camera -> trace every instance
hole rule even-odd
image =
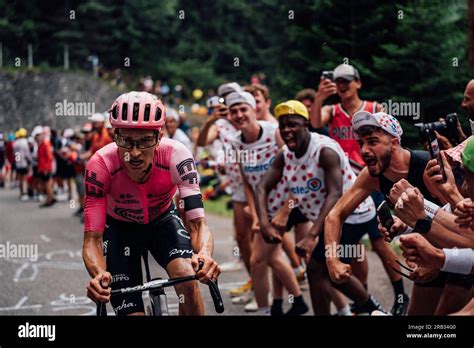
[[[459,133],[457,127],[458,119],[456,113],[451,113],[446,116],[444,121],[440,121],[428,123],[418,123],[414,125],[420,128],[419,132],[421,137],[424,141],[428,141],[426,134],[430,131],[432,132],[436,131],[447,138],[454,146],[458,145],[460,142]]]

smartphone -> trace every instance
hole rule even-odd
[[[443,162],[440,154],[440,150],[438,142],[436,135],[433,131],[426,129],[425,131],[429,149],[430,155],[432,159],[437,159],[437,161],[441,168],[441,173],[443,178],[441,182],[441,183],[445,183],[447,180],[446,172],[445,171]]]
[[[386,228],[390,235],[391,235],[391,231],[390,230],[394,223],[394,220],[392,216],[390,208],[388,203],[384,200],[378,207],[377,210],[377,214],[379,219],[382,226]]]
[[[215,96],[212,96],[214,97],[209,98],[206,103],[208,108],[213,108],[219,105],[220,103],[219,97]]]
[[[328,80],[333,81],[333,71],[323,71],[321,76],[325,78],[326,79],[330,79]]]

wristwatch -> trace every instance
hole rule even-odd
[[[428,233],[431,229],[432,221],[432,219],[427,216],[423,219],[418,219],[414,227],[414,231],[424,234]]]

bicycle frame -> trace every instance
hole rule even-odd
[[[159,289],[149,291],[149,295],[151,304],[151,312],[153,316],[169,316],[169,310],[168,306],[167,297],[164,291],[165,290],[161,288]],[[152,279],[148,261],[148,252],[146,249],[142,256],[144,262],[146,277],[147,282],[157,279],[155,280],[162,279],[160,278]]]
[[[120,289],[112,290],[111,295],[112,296],[119,294],[128,294],[137,292],[150,291],[150,295],[156,291],[155,295],[160,295],[160,299],[162,293],[165,297],[163,288],[190,281],[199,280],[197,275],[166,279],[158,279],[150,280],[150,274],[147,256],[144,257],[146,276],[148,281],[142,285]],[[224,312],[224,307],[222,298],[216,281],[209,281],[208,284],[209,288],[216,312],[220,313]],[[97,316],[107,316],[106,305],[103,301],[102,302],[97,303]],[[154,315],[161,315],[158,313],[154,313]],[[161,304],[160,300],[160,309],[162,310]],[[155,311],[154,307],[152,311]]]

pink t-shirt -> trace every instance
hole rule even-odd
[[[184,202],[184,209],[188,220],[204,217],[204,212],[196,167],[191,153],[184,145],[171,139],[163,138],[155,151],[151,175],[145,183],[137,183],[129,177],[119,156],[117,145],[113,143],[107,145],[95,153],[86,166],[85,179],[86,196],[85,200],[84,231],[103,232],[107,215],[119,220],[143,224],[147,224],[155,219],[168,209],[171,204],[174,195],[178,188],[180,197]]]

